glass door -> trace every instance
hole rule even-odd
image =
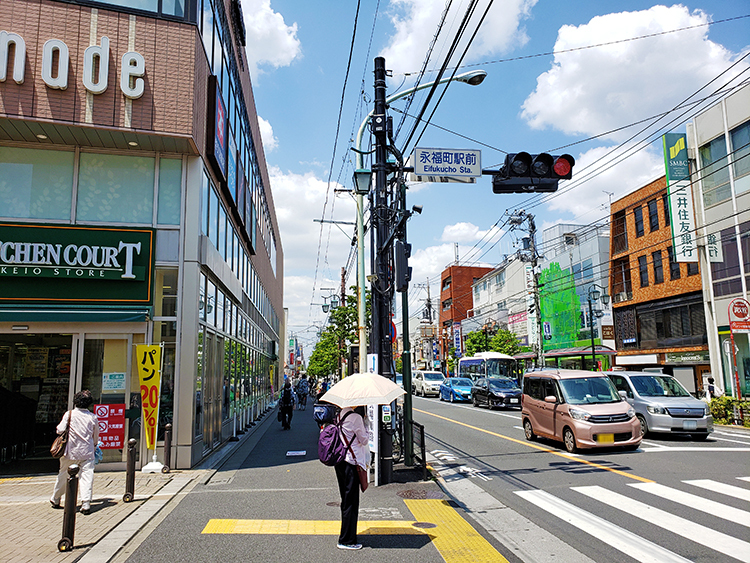
[[[106,335],[86,334],[83,344],[81,385],[79,390],[88,389],[92,393],[95,405],[123,405],[123,410],[129,408],[130,398],[127,393],[130,381],[132,339],[131,335]],[[121,430],[123,447],[105,448],[103,462],[118,462],[126,459],[124,425]],[[116,437],[118,429],[113,427],[109,434]],[[140,440],[141,436],[133,436]]]
[[[223,392],[223,367],[224,361],[223,338],[207,330],[202,352],[204,361],[203,365],[201,387],[201,412],[203,420],[203,447],[204,453],[218,446],[221,441],[222,415],[223,402],[222,398]]]

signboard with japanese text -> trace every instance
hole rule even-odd
[[[125,373],[102,373],[102,393],[122,393],[126,390],[125,379]]]
[[[460,358],[462,355],[462,344],[461,323],[457,322],[453,324],[453,328],[454,346],[455,350],[454,354],[456,358]]]
[[[686,135],[669,133],[663,136],[663,144],[671,228],[675,262],[698,262],[697,241],[694,211],[688,161]]]
[[[136,351],[137,367],[139,375],[142,411],[142,423],[145,435],[147,449],[155,449],[159,412],[160,387],[161,379],[161,345],[136,345]]]
[[[734,333],[750,333],[750,303],[746,300],[742,298],[736,298],[731,301],[729,305],[729,319],[730,331]]]
[[[227,160],[227,186],[233,201],[238,208],[241,209],[237,204],[238,200],[237,189],[237,150],[233,135],[229,132],[227,132],[228,143]]]
[[[705,239],[706,252],[710,262],[717,262],[719,263],[724,262],[723,251],[720,233],[710,233],[706,235]]]
[[[99,439],[103,444],[102,449],[123,449],[125,441],[125,411],[126,405],[124,404],[100,404],[94,406],[94,412],[98,419],[99,431]]]
[[[538,333],[537,316],[535,294],[535,281],[533,268],[531,264],[525,264],[525,275],[527,294],[527,332],[529,336],[529,344],[535,344],[538,342]]]
[[[424,148],[416,147],[413,152],[414,175],[419,176],[454,177],[481,177],[481,150],[433,148]]]
[[[208,96],[208,114],[207,135],[208,133],[207,146],[209,159],[213,163],[215,171],[222,182],[226,178],[227,158],[227,115],[217,78],[213,75],[209,77]]]

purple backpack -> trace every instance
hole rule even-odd
[[[341,425],[347,416],[354,411],[348,411],[341,420],[335,423],[326,425],[320,433],[318,448],[319,459],[324,465],[333,466],[345,460],[347,449],[351,447],[345,441],[341,429]]]

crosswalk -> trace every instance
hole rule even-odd
[[[700,513],[731,522],[730,529],[750,528],[750,512],[705,496],[722,499],[731,498],[734,505],[750,502],[750,489],[744,484],[750,482],[750,477],[738,477],[738,485],[708,479],[688,480],[682,481],[679,489],[653,482],[628,484],[627,495],[598,485],[568,487],[574,494],[562,493],[566,500],[543,490],[514,491],[516,495],[641,563],[684,563],[690,560],[595,513],[599,507],[609,507],[645,522],[659,529],[683,538],[738,561],[750,563],[750,532],[746,531],[735,536],[695,522],[690,515]],[[596,501],[592,512],[579,507],[576,502],[585,498]],[[590,509],[592,502],[585,505]]]

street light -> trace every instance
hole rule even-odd
[[[365,128],[375,112],[374,108],[364,119],[358,131],[355,144],[356,148],[355,188],[357,208],[357,256],[358,262],[357,295],[359,351],[359,362],[361,372],[367,364],[367,358],[365,324],[365,267],[364,244],[364,196],[370,192],[371,172],[364,167],[362,145]],[[404,447],[406,464],[411,464],[413,454],[412,425],[411,379],[410,353],[408,339],[408,292],[402,292],[403,339],[404,349],[403,380],[406,393],[404,400]],[[473,86],[481,84],[486,76],[486,72],[482,70],[475,70],[414,87],[385,98],[385,108],[394,101],[426,88],[452,81],[462,82]],[[377,89],[376,83],[376,106],[378,106]],[[373,350],[379,354],[380,350]]]
[[[593,311],[593,303],[601,299],[602,304],[606,306],[609,302],[610,296],[606,293],[606,289],[594,283],[589,287],[587,299],[588,301],[590,328],[590,333],[592,357],[592,371],[596,371],[596,361],[595,357],[596,353],[595,349],[594,330],[594,317],[599,318],[604,317],[604,312],[600,310]],[[603,293],[598,290],[602,289]]]

